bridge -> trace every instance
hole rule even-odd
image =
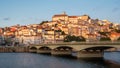
[[[44,53],[49,53],[53,55],[70,55],[74,52],[77,53],[77,58],[88,58],[95,57],[99,58],[104,56],[104,51],[111,49],[111,48],[118,49],[120,48],[120,42],[78,42],[80,43],[75,42],[72,42],[68,43],[62,43],[48,44],[42,44],[29,46],[29,52]]]

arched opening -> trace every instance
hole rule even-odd
[[[110,50],[116,47],[108,46],[98,46],[96,47],[91,47],[80,50],[83,51],[88,51],[86,52],[90,51],[88,52],[100,51],[100,52],[103,51]]]
[[[38,52],[37,51],[37,48],[35,47],[31,47],[29,50],[29,52],[34,53]]]
[[[94,47],[89,47],[82,49],[81,50],[77,52],[77,57],[80,58],[102,58],[104,55],[104,51],[108,49],[115,48],[111,46],[96,46]]]
[[[60,51],[72,51],[73,48],[71,47],[65,46],[61,46],[56,48],[53,50]]]
[[[53,54],[51,55],[53,55],[66,56],[67,54],[67,56],[72,54],[72,49],[74,48],[66,46],[61,46],[59,47],[55,47],[57,48],[53,49],[51,53]]]
[[[37,51],[37,53],[46,54],[50,54],[51,53],[51,49],[49,47],[43,46],[44,47],[40,47]]]
[[[37,48],[36,47],[32,47],[29,49],[33,50],[37,50]]]
[[[47,47],[43,46],[45,47],[40,47],[39,50],[52,50],[48,47]]]

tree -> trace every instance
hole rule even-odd
[[[64,38],[64,42],[70,42],[71,40],[70,41],[71,36],[69,35],[68,35]]]
[[[74,36],[68,35],[64,38],[64,42],[68,42],[75,41],[80,42],[81,41],[85,41],[85,38],[81,36],[79,37],[80,36],[76,36],[72,35]]]
[[[11,45],[13,43],[12,38],[8,37],[5,37],[5,44],[7,45]]]
[[[120,37],[116,40],[120,41]]]
[[[100,38],[100,41],[110,41],[112,40],[108,37],[104,37]]]
[[[86,39],[82,36],[80,36],[78,41],[86,41]]]
[[[63,35],[65,35],[65,32],[63,31],[60,33]]]
[[[62,32],[62,30],[55,30],[55,32]]]
[[[42,25],[45,23],[48,23],[50,21],[43,21],[39,24]]]
[[[108,34],[111,32],[97,32],[101,35],[108,36]]]
[[[115,32],[120,33],[120,30],[115,29]]]

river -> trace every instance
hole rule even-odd
[[[68,56],[64,57],[54,56],[41,54],[31,53],[0,53],[0,68],[120,68],[120,52],[105,52],[104,54],[104,58],[102,59],[79,59],[71,57],[66,57]]]

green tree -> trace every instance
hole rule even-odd
[[[64,38],[64,42],[68,42],[75,41],[80,42],[81,41],[85,41],[85,38],[81,36],[79,37],[80,36],[76,36],[72,35],[74,36],[68,35]]]
[[[42,25],[45,23],[48,23],[50,21],[43,21],[39,24]]]
[[[108,36],[108,34],[111,32],[97,32],[101,35]]]
[[[120,41],[120,37],[116,40]]]
[[[100,41],[110,41],[112,40],[108,37],[104,37],[100,38]]]
[[[63,31],[60,33],[63,35],[65,35],[65,32]]]
[[[78,41],[86,41],[86,40],[83,36],[79,36],[81,37],[78,37]]]
[[[71,36],[69,35],[68,35],[64,38],[64,42],[70,42],[71,40],[70,41]]]
[[[5,37],[5,44],[10,45],[11,45],[13,41],[12,40],[10,37]]]
[[[120,33],[120,30],[115,29],[114,31],[118,33]]]

